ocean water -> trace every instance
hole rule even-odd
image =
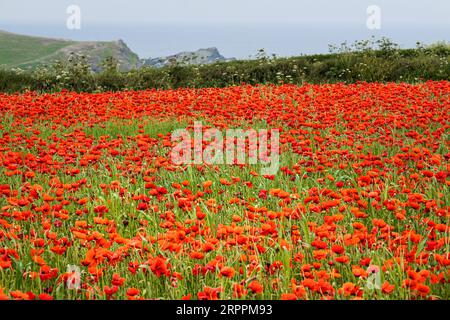
[[[81,24],[81,30],[70,30],[63,24],[44,25],[4,24],[0,23],[0,29],[12,32],[30,35],[78,40],[84,40],[107,41],[121,39],[125,41],[131,49],[142,58],[165,56],[183,51],[193,51],[200,48],[215,47],[226,57],[247,58],[256,54],[258,50],[264,48],[268,54],[274,53],[280,56],[287,56],[316,53],[327,53],[329,44],[339,44],[345,41],[350,42],[357,40],[368,39],[372,36],[379,37],[384,36],[388,37],[405,48],[414,47],[417,41],[428,44],[438,41],[450,41],[450,31],[448,26],[423,26],[383,25],[381,30],[369,30],[364,23],[351,25],[332,24],[328,25],[236,25],[166,25],[162,24],[118,25]]]

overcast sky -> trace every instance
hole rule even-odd
[[[430,42],[440,40],[449,40],[450,28],[450,0],[338,0],[315,0],[311,1],[291,0],[147,0],[4,0],[0,0],[0,29],[28,34],[69,38],[80,40],[111,40],[121,38],[143,57],[192,49],[196,46],[217,46],[223,52],[240,57],[255,53],[249,51],[267,46],[269,50],[285,55],[303,52],[323,52],[329,41],[341,42],[372,34],[390,36],[399,43],[409,46],[416,41]],[[66,8],[71,4],[78,5],[81,11],[81,30],[68,30],[66,26],[67,15]],[[381,30],[368,30],[366,23],[368,16],[366,10],[369,5],[378,5],[381,10]],[[292,43],[301,40],[301,44]]]

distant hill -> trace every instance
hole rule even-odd
[[[164,67],[174,63],[178,63],[188,65],[211,64],[211,63],[228,61],[233,59],[227,59],[219,53],[217,48],[213,47],[213,48],[202,49],[192,52],[183,52],[173,55],[164,57],[145,59],[142,60],[143,64],[144,65],[156,67]]]
[[[0,30],[0,67],[9,68],[33,69],[39,65],[50,64],[56,60],[64,60],[72,53],[82,54],[86,56],[94,71],[99,70],[101,63],[106,57],[111,56],[115,57],[119,63],[119,68],[124,71],[140,67],[141,63],[139,57],[133,52],[128,47],[122,40],[106,42],[88,41],[77,41],[20,35]]]
[[[222,56],[216,48],[201,49],[194,52],[182,52],[171,56],[148,59],[140,59],[122,40],[112,41],[77,41],[21,35],[0,30],[0,67],[8,69],[14,68],[29,69],[34,69],[40,65],[47,65],[51,64],[56,60],[67,60],[71,53],[76,53],[86,56],[94,71],[100,71],[101,67],[101,62],[107,57],[111,56],[118,60],[120,71],[127,71],[145,66],[156,67],[163,67],[175,63],[185,64],[189,65],[196,64],[211,64],[211,63],[231,60]]]

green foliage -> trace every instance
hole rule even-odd
[[[35,79],[29,75],[20,70],[0,70],[0,92],[15,92],[28,90],[35,86]]]
[[[117,91],[123,89],[125,82],[125,78],[123,73],[119,72],[118,61],[113,57],[107,57],[102,64],[102,72],[97,75],[95,81],[96,79],[96,86],[98,91]]]
[[[64,89],[76,91],[95,92],[127,90],[140,90],[152,88],[164,89],[184,87],[222,87],[236,85],[243,83],[251,84],[266,83],[286,83],[301,84],[305,82],[313,83],[336,82],[354,83],[359,81],[374,82],[394,82],[398,81],[413,82],[428,80],[450,80],[450,45],[445,42],[427,46],[418,43],[416,49],[400,49],[398,45],[386,38],[373,39],[358,41],[352,44],[343,43],[339,46],[330,46],[330,54],[302,56],[286,58],[270,57],[261,49],[257,54],[255,59],[217,63],[206,65],[188,65],[181,63],[173,63],[161,69],[145,67],[127,72],[119,72],[117,61],[113,58],[106,58],[99,73],[92,72],[84,56],[73,54],[66,63],[59,61],[48,67],[42,67],[32,72],[0,71],[0,90],[6,92],[29,90],[48,91],[58,91]]]
[[[64,89],[72,91],[94,91],[96,88],[96,78],[92,71],[88,62],[86,56],[72,53],[66,62],[62,61],[57,61],[49,67],[43,66],[36,69],[30,76],[36,81],[35,87],[29,89],[41,91],[59,91]]]

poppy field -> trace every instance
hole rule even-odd
[[[0,299],[308,299],[450,299],[450,81],[429,81],[422,83],[371,83],[306,85],[244,85],[222,88],[130,91],[98,93],[78,93],[66,91],[49,94],[32,92],[0,95]],[[204,128],[268,128],[279,130],[279,170],[271,175],[260,174],[260,164],[174,164],[169,155],[174,144],[170,133],[179,128],[191,128],[194,121],[202,121]]]

